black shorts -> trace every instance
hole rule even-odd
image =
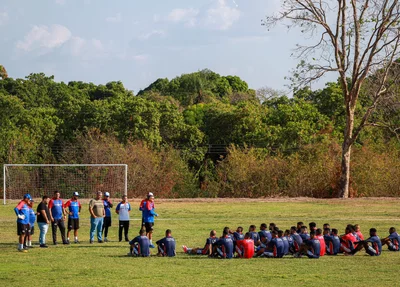
[[[111,221],[112,223],[111,218],[112,217],[104,217],[103,226],[104,227],[110,227],[111,225]]]
[[[68,218],[68,230],[75,230],[79,229],[79,219],[76,219]]]
[[[146,232],[148,233],[152,231],[153,231],[153,229],[154,223],[150,222],[145,222],[144,227],[145,225]]]
[[[29,234],[30,226],[29,224],[24,224],[17,222],[17,235],[27,235]]]

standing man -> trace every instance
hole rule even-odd
[[[17,216],[17,234],[19,237],[19,241],[18,250],[21,252],[27,252],[23,245],[25,236],[29,231],[29,208],[28,204],[31,199],[32,199],[30,195],[31,194],[25,194],[23,198],[14,209],[15,213]]]
[[[60,198],[60,194],[59,190],[54,192],[54,196],[50,201],[48,206],[50,213],[50,217],[52,224],[52,232],[53,244],[57,246],[57,226],[60,230],[63,244],[69,244],[65,236],[65,227],[64,222],[66,218],[64,207],[64,203],[62,199]]]
[[[127,200],[127,195],[123,195],[122,197],[122,201],[118,204],[116,208],[116,212],[119,216],[119,239],[120,243],[122,240],[122,232],[124,229],[124,233],[125,241],[129,241],[128,235],[129,229],[129,222],[130,218],[129,215],[131,208],[130,204]]]
[[[33,209],[34,200],[32,199],[31,199],[28,204],[29,208],[29,230],[28,234],[25,235],[24,242],[24,247],[29,248],[33,248],[32,243],[32,236],[34,233],[34,225],[36,221],[36,213]]]
[[[95,231],[97,231],[97,235],[98,243],[103,243],[102,236],[102,228],[103,222],[105,215],[103,200],[101,199],[102,195],[102,191],[97,191],[95,199],[91,199],[89,203],[89,211],[91,216],[90,221],[91,225],[90,232],[90,244],[94,243],[94,239]]]
[[[154,202],[154,196],[152,192],[148,193],[147,200],[145,200],[138,210],[142,210],[142,217],[146,231],[146,234],[150,241],[150,248],[154,248],[154,246],[152,242],[152,237],[154,222],[154,216],[158,216],[158,214],[153,210],[155,209]]]
[[[72,198],[66,202],[64,207],[65,209],[69,208],[68,212],[69,216],[68,217],[68,227],[67,238],[68,244],[70,241],[70,234],[71,230],[74,230],[74,241],[75,243],[79,243],[78,238],[79,220],[79,216],[81,209],[81,205],[79,201],[78,200],[79,193],[78,192],[74,192]]]
[[[157,241],[156,243],[158,247],[158,256],[167,257],[174,257],[176,254],[176,249],[175,251],[176,246],[176,243],[174,238],[172,237],[170,228],[169,230],[168,228],[165,233],[165,237]]]
[[[103,199],[103,201],[105,212],[105,216],[103,225],[102,232],[104,232],[104,242],[108,242],[107,235],[108,237],[108,229],[111,225],[111,209],[113,206],[113,205],[109,199],[110,195],[110,193],[109,192],[105,192]]]
[[[37,221],[40,232],[39,239],[39,243],[41,248],[47,248],[46,241],[46,236],[50,222],[50,213],[47,205],[49,200],[48,195],[47,197],[46,195],[42,197],[42,201],[39,204],[37,208],[37,214],[38,212]]]

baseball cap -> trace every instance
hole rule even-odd
[[[105,194],[105,197],[109,197],[110,195],[110,193],[109,192],[105,192],[104,196]]]
[[[149,192],[147,196],[149,198],[154,197],[154,194],[151,192]]]
[[[78,192],[74,192],[73,195],[74,196],[79,196],[79,193]]]
[[[32,198],[30,194],[25,194],[23,198],[25,199],[26,198],[30,200],[32,200]]]

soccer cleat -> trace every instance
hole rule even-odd
[[[71,243],[69,241],[65,241],[64,240],[63,245],[69,245]]]
[[[154,248],[156,247],[152,244],[150,244],[149,246],[150,248]]]
[[[93,240],[90,240],[90,244],[93,244]]]
[[[129,239],[127,238],[124,239],[126,240],[124,241],[129,242]]]
[[[98,240],[98,243],[103,243],[103,240]]]
[[[106,238],[105,237],[104,242],[108,242],[110,241]]]
[[[183,245],[182,247],[185,254],[186,252],[187,254],[187,246]]]
[[[40,248],[47,248],[49,247],[45,244],[40,244]]]
[[[77,240],[74,241],[75,244],[79,244],[80,242]]]
[[[19,252],[25,253],[29,252],[25,249],[18,249]]]

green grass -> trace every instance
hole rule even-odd
[[[399,208],[399,199],[313,200],[301,199],[288,201],[278,200],[272,202],[264,201],[230,200],[222,201],[170,201],[156,202],[159,216],[156,220],[154,239],[162,238],[165,229],[170,228],[177,241],[177,257],[173,258],[130,258],[126,256],[128,245],[124,242],[117,242],[118,225],[115,213],[109,237],[113,242],[89,245],[89,214],[87,210],[87,203],[83,203],[83,208],[79,238],[82,243],[69,246],[51,246],[47,249],[33,248],[27,253],[17,253],[16,218],[13,209],[17,202],[0,205],[0,286],[42,285],[49,286],[196,286],[303,286],[386,286],[399,284],[400,276],[398,270],[400,262],[400,253],[388,252],[386,246],[381,257],[373,258],[360,253],[353,257],[338,256],[334,257],[325,256],[316,261],[303,258],[264,259],[266,258],[221,260],[197,256],[190,256],[183,253],[180,246],[184,244],[191,247],[202,246],[211,229],[216,229],[219,235],[225,225],[235,229],[239,224],[247,230],[249,224],[256,224],[274,222],[282,229],[288,228],[298,221],[310,222],[315,221],[319,227],[326,222],[343,232],[346,223],[359,223],[364,235],[368,235],[368,228],[376,227],[380,236],[386,236],[390,226],[400,227]],[[140,202],[134,200],[133,206],[130,237],[135,236],[139,229],[140,212],[136,208]],[[34,243],[37,244],[38,229],[35,225]],[[51,229],[46,241],[51,244]]]

